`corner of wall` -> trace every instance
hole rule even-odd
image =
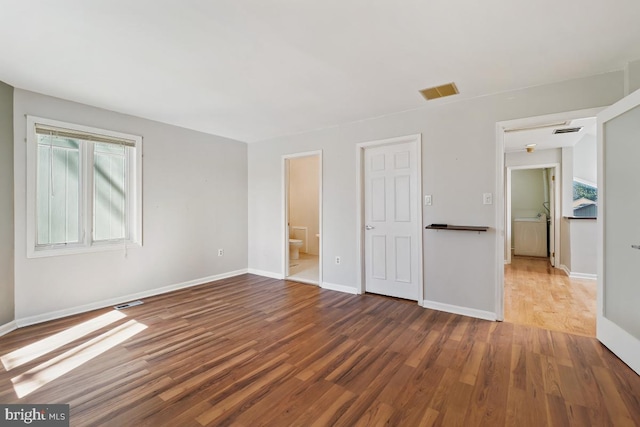
[[[0,326],[0,334],[8,332],[15,319],[15,309],[14,238],[14,155],[13,151],[14,141],[13,121],[14,101],[14,88],[0,81]]]

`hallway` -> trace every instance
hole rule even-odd
[[[551,267],[548,258],[542,258],[514,256],[510,265],[505,265],[505,321],[518,324],[538,327],[551,330],[588,336],[595,337],[596,325],[596,294],[597,284],[596,280],[571,279],[561,270]]]

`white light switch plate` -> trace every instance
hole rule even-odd
[[[483,193],[483,204],[486,205],[490,205],[493,203],[492,200],[492,193]]]
[[[427,206],[431,206],[432,204],[432,195],[425,195],[424,201],[424,205]]]

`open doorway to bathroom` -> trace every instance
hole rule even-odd
[[[321,265],[322,184],[322,159],[321,152],[307,152],[284,156],[284,190],[285,200],[284,213],[285,221],[284,258],[285,262],[284,269],[286,279],[316,285],[321,285]]]

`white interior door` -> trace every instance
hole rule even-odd
[[[418,301],[420,296],[420,231],[418,180],[418,165],[417,144],[412,142],[366,148],[364,154],[364,181],[365,285],[366,291],[391,296]]]
[[[597,338],[623,361],[640,375],[640,170],[640,90],[601,112],[598,116],[598,139],[599,161],[598,168],[599,214],[599,249]]]
[[[556,206],[555,200],[556,194],[555,181],[556,169],[554,168],[543,171],[548,174],[549,196],[549,237],[548,242],[550,255],[550,264],[555,267],[556,263],[555,252],[555,236],[556,214],[555,210]]]

